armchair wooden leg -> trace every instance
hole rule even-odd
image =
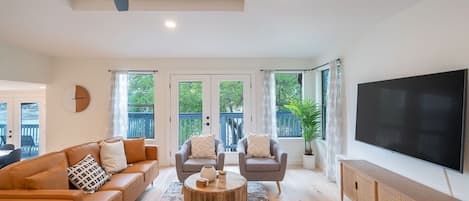
[[[281,190],[280,182],[278,181],[276,181],[277,186],[278,190],[278,194],[280,195],[282,191]]]

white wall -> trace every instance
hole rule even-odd
[[[7,44],[0,41],[0,80],[21,81],[41,83],[47,83],[49,76],[50,71],[49,70],[50,61],[49,57],[34,53],[24,50],[13,47]]]
[[[156,144],[160,145],[160,155],[162,165],[167,165],[169,161],[169,114],[170,94],[168,85],[171,73],[193,72],[200,73],[250,73],[254,78],[254,86],[257,86],[254,109],[254,115],[259,114],[262,110],[261,103],[262,85],[258,68],[308,68],[314,62],[310,59],[193,59],[173,58],[175,59],[137,59],[131,60],[109,59],[53,59],[50,82],[47,87],[46,97],[48,106],[47,111],[47,151],[57,150],[80,143],[103,139],[108,136],[109,117],[110,85],[110,74],[107,69],[157,69],[155,103],[156,101]],[[81,113],[70,113],[61,106],[62,97],[65,88],[74,84],[84,85],[89,90],[91,97],[90,107]],[[303,149],[303,141],[296,139],[281,141],[289,155],[289,161],[301,164]],[[261,117],[255,115],[254,119],[261,123]]]
[[[442,1],[438,0],[426,0],[419,3],[386,20],[378,25],[354,45],[329,52],[318,60],[325,61],[338,57],[343,58],[344,64],[346,110],[347,154],[353,157],[365,159],[443,192],[450,194],[444,175],[443,168],[434,164],[368,145],[354,140],[357,87],[358,83],[431,73],[460,69],[469,67],[469,1],[463,0]],[[465,173],[461,174],[455,171],[448,170],[450,184],[456,197],[463,200],[469,200],[469,192],[467,188],[469,184],[469,152],[465,152]],[[465,149],[469,150],[469,138],[466,138]]]

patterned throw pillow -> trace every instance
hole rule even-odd
[[[205,158],[216,159],[215,148],[214,136],[212,135],[202,135],[198,136],[192,136],[191,139],[191,150],[192,156],[191,154],[190,158]]]
[[[271,157],[270,150],[270,136],[265,134],[249,134],[247,137],[247,157]]]
[[[68,168],[67,169],[68,177],[71,183],[78,188],[81,189],[87,193],[93,193],[97,191],[99,187],[100,187],[111,178],[109,176],[102,167],[100,167],[90,153],[86,157],[76,164]]]

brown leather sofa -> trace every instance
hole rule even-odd
[[[91,154],[99,164],[100,162],[100,149],[99,142],[92,142],[79,145],[57,152],[50,153],[36,158],[18,162],[0,170],[0,201],[17,201],[21,200],[42,201],[48,200],[53,201],[133,201],[137,199],[146,188],[157,177],[159,172],[158,161],[158,146],[140,146],[145,155],[137,154],[135,145],[129,140],[130,144],[128,147],[124,141],[127,160],[132,162],[126,169],[119,173],[112,175],[111,179],[95,193],[87,194],[82,191],[77,189],[70,183],[68,188],[58,188],[56,184],[56,180],[63,180],[63,178],[57,179],[57,173],[52,176],[47,174],[62,168],[65,173],[61,177],[66,175],[66,168],[77,163],[87,155]],[[36,181],[31,182],[33,175]],[[43,177],[38,177],[34,175],[41,175]]]

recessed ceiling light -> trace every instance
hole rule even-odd
[[[38,88],[42,89],[46,89],[46,86],[41,86]]]
[[[165,26],[170,29],[172,29],[176,28],[177,25],[175,21],[170,20],[166,20],[165,22]]]

